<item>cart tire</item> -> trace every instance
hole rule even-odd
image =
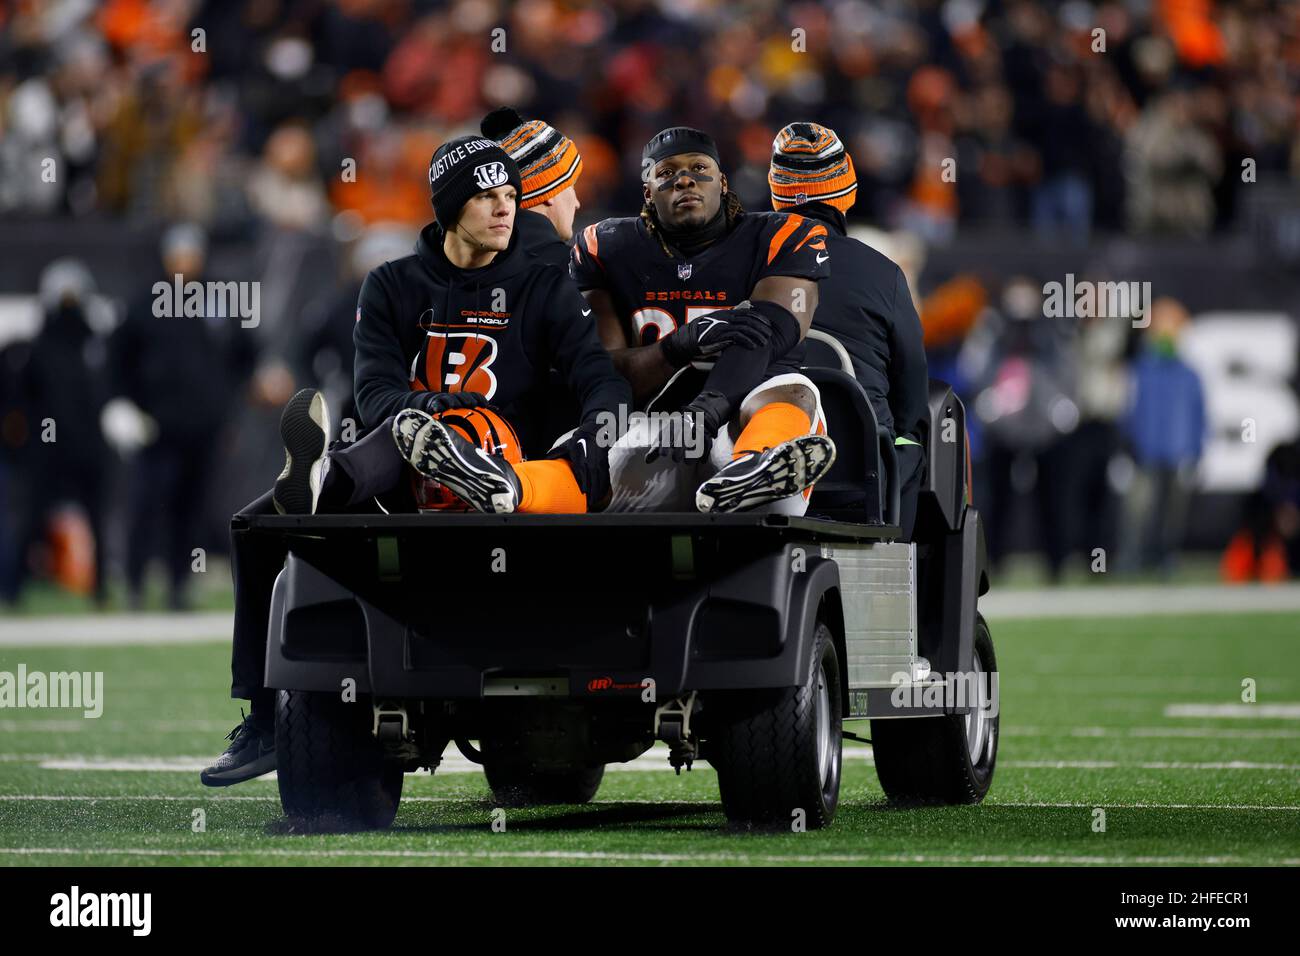
[[[371,732],[373,710],[367,697],[346,703],[336,694],[283,690],[277,692],[276,717],[277,776],[283,809],[292,822],[313,830],[383,829],[391,826],[399,805],[403,781],[402,765],[384,760],[382,747]]]
[[[935,717],[878,719],[871,722],[871,738],[875,765],[881,786],[892,802],[905,805],[947,805],[976,804],[983,800],[992,782],[997,756],[1000,712],[991,716],[981,711],[978,715],[948,715]],[[977,669],[996,676],[997,664],[990,632],[982,615],[977,615],[974,649]]]
[[[512,807],[564,804],[585,804],[593,799],[602,781],[605,768],[603,764],[592,768],[580,768],[564,771],[536,771],[514,764],[493,760],[485,755],[484,770],[495,802],[503,806]]]
[[[740,826],[791,826],[801,815],[805,829],[818,829],[830,824],[837,808],[842,766],[842,732],[841,667],[832,634],[821,620],[816,626],[811,677],[803,686],[778,690],[731,694],[718,698],[719,711],[706,754],[717,771],[723,809],[729,821]]]

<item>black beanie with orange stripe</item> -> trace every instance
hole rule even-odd
[[[834,131],[816,123],[798,122],[785,126],[775,137],[768,179],[773,209],[779,211],[805,203],[818,202],[825,203],[846,213],[856,201],[857,181],[851,157]]]

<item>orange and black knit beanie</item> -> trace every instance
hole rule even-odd
[[[520,198],[520,208],[532,208],[557,195],[565,189],[575,185],[582,171],[582,160],[574,142],[541,120],[526,120],[513,108],[503,107],[492,111],[483,119],[480,129],[483,134],[499,143],[519,166],[523,182]]]
[[[857,182],[852,160],[839,138],[833,130],[814,123],[799,122],[788,125],[779,132],[773,142],[773,151],[768,178],[773,209],[778,211],[806,202],[823,202],[847,213],[856,200]]]

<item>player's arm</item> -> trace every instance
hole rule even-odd
[[[619,374],[629,383],[635,403],[642,405],[657,393],[669,379],[676,369],[669,362],[660,341],[644,346],[632,345],[627,338],[627,334],[614,309],[611,296],[605,289],[590,289],[583,293],[595,317],[597,334]]]
[[[923,341],[923,331],[902,269],[895,267],[895,278],[891,309],[889,314],[890,354],[889,374],[890,390],[888,398],[897,436],[914,439],[919,438],[919,426],[928,416],[928,370]]]
[[[428,410],[429,403],[437,397],[437,393],[412,391],[409,382],[408,359],[403,350],[395,321],[396,312],[382,278],[374,270],[365,278],[359,298],[357,317],[353,332],[355,350],[354,371],[354,390],[357,407],[363,423],[367,428],[375,427],[402,409],[413,408]]]
[[[674,370],[659,345],[640,346],[633,340],[617,314],[609,288],[609,280],[600,253],[601,224],[594,224],[585,228],[573,245],[570,263],[570,275],[586,299],[588,308],[593,312],[598,340],[608,353],[616,370],[630,384],[636,403],[642,404],[659,391],[671,376]]]
[[[829,274],[829,255],[825,247],[826,227],[814,220],[794,216],[774,217],[760,247],[766,253],[757,265],[747,305],[743,303],[728,315],[736,325],[751,325],[763,334],[766,343],[760,347],[729,348],[722,353],[706,381],[703,391],[711,395],[715,413],[725,410],[729,414],[749,392],[763,380],[770,365],[797,346],[809,330],[818,302],[817,281]]]
[[[818,302],[817,280],[799,277],[771,275],[761,279],[755,285],[750,296],[750,301],[760,312],[767,311],[760,303],[771,303],[793,316],[799,326],[798,337],[790,347],[802,340],[809,330]],[[773,355],[779,358],[783,352]]]

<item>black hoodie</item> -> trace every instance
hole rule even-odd
[[[520,209],[516,217],[515,227],[520,236],[520,241],[526,250],[543,261],[561,266],[567,271],[571,252],[570,245],[561,239],[552,222],[545,216],[532,210]]]
[[[364,424],[371,429],[404,408],[425,408],[433,393],[467,391],[484,393],[517,430],[526,453],[544,451],[555,436],[543,434],[549,371],[556,368],[579,403],[582,423],[597,424],[597,414],[631,402],[630,389],[599,342],[589,307],[562,267],[539,258],[517,228],[508,247],[484,268],[465,270],[449,262],[442,248],[442,231],[433,223],[422,230],[412,255],[383,264],[369,273],[361,288],[354,331],[354,386],[357,405]]]
[[[928,373],[921,326],[902,270],[887,257],[858,240],[847,237],[844,213],[824,203],[809,203],[788,208],[782,211],[816,219],[829,226],[826,246],[831,258],[831,274],[818,283],[818,304],[811,327],[831,333],[845,346],[878,420],[896,436],[918,440],[922,422],[928,417]]]

